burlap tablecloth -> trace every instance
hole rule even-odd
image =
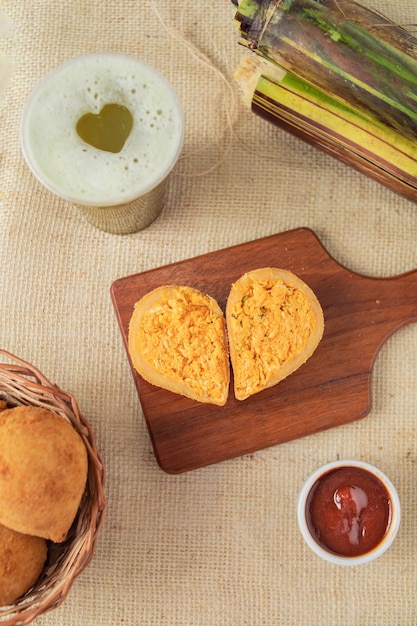
[[[37,625],[93,626],[212,626],[332,624],[390,625],[417,624],[416,574],[417,570],[417,452],[416,433],[417,325],[407,325],[387,341],[376,360],[372,383],[372,410],[364,420],[182,475],[167,475],[156,463],[110,299],[109,288],[117,278],[300,226],[312,227],[334,258],[356,272],[376,276],[393,276],[417,268],[417,206],[321,152],[253,115],[242,103],[230,76],[246,52],[237,44],[233,5],[228,1],[153,0],[148,2],[96,0],[1,0],[0,64],[13,64],[8,84],[1,70],[4,98],[0,112],[0,346],[37,366],[49,378],[73,394],[92,425],[107,467],[108,512],[93,561],[76,581],[63,606],[37,620]],[[178,91],[185,110],[186,132],[183,154],[173,174],[167,206],[160,217],[145,231],[129,236],[110,235],[92,228],[72,206],[44,190],[29,172],[20,152],[18,131],[21,109],[30,90],[47,71],[74,55],[95,51],[115,51],[137,55],[164,73]],[[403,507],[402,525],[394,546],[379,560],[361,568],[338,568],[318,559],[304,544],[296,523],[296,499],[303,481],[319,465],[337,458],[358,458],[378,465],[397,486]],[[375,0],[371,5],[405,26],[417,22],[417,10],[414,1]]]

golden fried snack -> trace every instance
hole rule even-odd
[[[0,606],[5,606],[11,604],[19,598],[33,586],[39,577],[41,573],[47,557],[47,545],[45,539],[31,536],[20,533],[0,525]]]
[[[158,288],[148,293],[136,303],[129,327],[128,348],[134,368],[144,379],[153,384],[201,402],[223,406],[227,400],[230,376],[224,316],[222,311],[214,299],[191,287],[170,285]]]
[[[250,396],[276,384],[300,367],[314,352],[322,338],[324,327],[323,313],[320,304],[312,290],[300,279],[290,272],[276,268],[262,268],[245,274],[232,286],[226,305],[226,317],[230,356],[234,375],[234,390],[237,400],[243,400]]]
[[[87,473],[87,451],[81,438],[69,422],[60,416],[49,410],[31,406],[20,406],[0,412],[0,523],[19,532],[41,537],[60,543],[65,539],[77,512],[85,488]]]
[[[0,412],[5,410],[7,409],[7,405],[6,401],[2,400],[0,400]]]

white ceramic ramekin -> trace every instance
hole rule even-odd
[[[382,471],[368,463],[356,460],[344,460],[331,462],[319,468],[307,479],[302,488],[299,496],[297,514],[299,527],[303,538],[316,555],[331,563],[344,566],[355,566],[371,562],[386,552],[393,542],[398,532],[401,516],[401,510],[399,498],[396,490],[392,483]],[[335,469],[351,467],[365,470],[381,481],[388,493],[391,503],[391,515],[388,529],[381,541],[375,548],[363,554],[356,556],[347,556],[336,554],[327,550],[319,544],[309,528],[307,508],[310,492],[319,479]]]

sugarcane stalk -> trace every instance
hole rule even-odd
[[[385,17],[350,0],[240,0],[235,19],[240,29],[240,42],[268,61],[283,68],[325,94],[330,94],[333,101],[337,101],[358,112],[370,121],[380,123],[414,142],[417,137],[417,39]]]
[[[297,76],[257,57],[251,56],[244,59],[235,74],[245,99],[255,113],[321,149],[411,200],[417,201],[417,142],[411,140],[386,124],[377,120],[371,120],[359,110],[341,101],[328,92],[323,92]]]

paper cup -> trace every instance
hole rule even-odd
[[[152,67],[132,56],[109,53],[98,53],[76,57],[57,67],[36,86],[26,101],[22,114],[20,132],[22,152],[32,173],[47,189],[76,206],[90,223],[101,230],[116,234],[134,233],[147,227],[160,215],[165,203],[168,177],[181,152],[184,135],[183,111],[178,96],[168,81]],[[132,124],[129,132],[124,121],[104,116],[111,107],[122,109],[130,114]],[[102,137],[109,134],[119,139],[124,134],[121,149],[103,147]],[[78,132],[80,121],[89,116],[90,132],[87,138]]]
[[[302,487],[299,497],[297,513],[299,527],[303,538],[316,555],[331,563],[346,566],[353,566],[368,563],[381,556],[392,544],[399,530],[401,515],[400,501],[396,490],[392,483],[385,474],[375,467],[365,462],[354,460],[343,460],[329,463],[318,469],[309,477]],[[319,537],[317,531],[311,523],[311,502],[318,485],[337,470],[353,468],[368,474],[380,484],[387,497],[389,504],[389,512],[385,532],[373,547],[353,556],[330,549],[322,537]],[[361,488],[351,482],[344,484],[342,480],[339,488],[350,490],[351,503],[355,508],[353,516],[357,528],[350,527],[348,518],[344,519],[343,533],[354,532],[356,542],[358,538],[357,532],[367,533],[371,532],[372,522],[369,522],[369,517],[379,512],[371,513],[371,507],[365,512],[365,508],[373,506],[371,492]],[[336,498],[333,502],[331,497],[324,503],[326,507],[340,508],[340,501]],[[319,523],[324,524],[326,513],[324,509]],[[331,528],[334,533],[336,526],[333,516]],[[362,522],[360,515],[367,515],[367,521]],[[352,511],[350,511],[350,519],[352,520]]]

